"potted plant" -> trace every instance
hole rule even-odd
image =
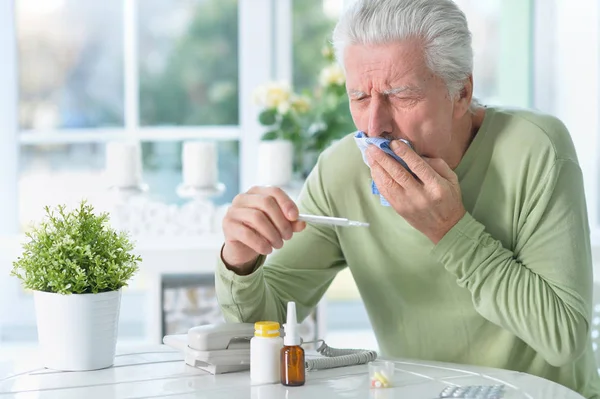
[[[41,359],[46,368],[64,371],[94,370],[112,366],[114,362],[122,288],[137,271],[141,258],[131,253],[134,248],[126,233],[113,230],[109,225],[109,219],[107,213],[95,214],[92,206],[83,200],[75,210],[67,211],[63,204],[53,209],[45,207],[46,217],[25,236],[29,239],[23,245],[23,252],[13,264],[11,275],[20,279],[25,289],[33,290]]]
[[[258,119],[261,125],[265,127],[266,131],[263,135],[259,148],[258,161],[258,172],[260,185],[286,186],[292,181],[294,172],[302,171],[303,133],[304,129],[302,117],[310,110],[310,103],[306,97],[295,94],[286,82],[270,82],[256,89],[254,96],[255,103],[261,107]]]

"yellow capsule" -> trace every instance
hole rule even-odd
[[[389,384],[389,382],[381,373],[377,372],[374,373],[376,379],[380,381],[383,385]]]

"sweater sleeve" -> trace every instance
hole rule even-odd
[[[592,301],[592,268],[588,221],[581,169],[575,162],[568,160],[557,160],[535,194],[527,200],[522,217],[526,218],[518,233],[514,253],[485,231],[485,226],[468,213],[447,234],[433,249],[432,254],[448,271],[456,276],[458,284],[470,291],[476,309],[483,317],[516,335],[543,356],[549,364],[559,367],[577,359],[585,349],[589,337]]]
[[[299,321],[304,320],[317,305],[338,272],[346,266],[342,254],[335,229],[329,226],[318,226],[309,224],[304,231],[297,233],[278,250],[266,258],[260,257],[252,273],[245,276],[238,275],[226,267],[221,257],[218,260],[215,281],[217,299],[226,320],[232,322],[253,322],[261,320],[277,321],[281,323],[285,321],[287,301],[295,301]],[[318,165],[308,177],[297,203],[301,213],[330,216],[329,207],[323,187],[321,174]]]

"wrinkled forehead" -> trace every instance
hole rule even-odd
[[[344,56],[344,67],[349,89],[363,90],[355,86],[359,84],[365,85],[368,81],[383,87],[387,84],[386,90],[409,90],[422,85],[433,75],[425,63],[424,53],[417,42],[406,41],[377,45],[367,45],[357,44],[348,46]]]
[[[364,64],[365,65],[382,62],[395,63],[400,63],[410,65],[426,65],[426,57],[425,45],[423,41],[418,39],[407,39],[378,43],[359,43],[349,44],[345,49],[342,60],[344,65]]]

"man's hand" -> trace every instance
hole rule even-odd
[[[225,242],[222,253],[223,260],[229,268],[233,269],[240,274],[247,274],[259,255],[269,255],[274,249],[279,249],[283,246],[284,240],[289,240],[295,232],[302,231],[305,227],[305,223],[297,220],[299,211],[296,205],[281,189],[272,187],[256,187],[235,197],[223,221],[223,227]]]
[[[444,236],[466,213],[462,201],[460,188],[457,176],[442,158],[433,159],[421,158],[406,144],[398,140],[393,140],[391,144],[392,150],[405,161],[409,167],[421,181],[416,179],[399,163],[376,146],[372,145],[367,149],[367,157],[371,170],[372,177],[379,191],[395,210],[414,227],[425,235],[436,245]]]

